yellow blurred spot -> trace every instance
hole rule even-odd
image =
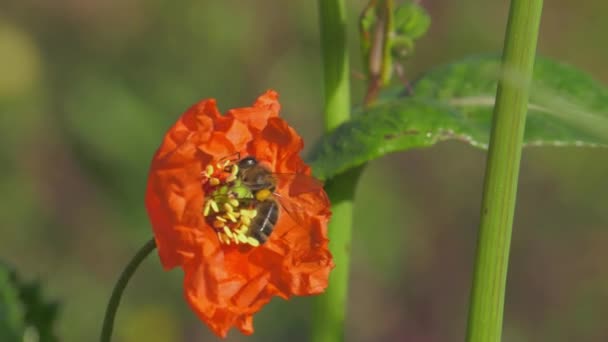
[[[179,314],[169,309],[169,306],[156,306],[149,305],[145,306],[140,306],[128,309],[127,305],[122,309],[126,309],[121,312],[121,320],[123,320],[123,324],[116,324],[116,341],[131,342],[141,342],[139,341],[154,342],[179,341],[182,337],[181,329],[183,329],[182,323],[178,320]],[[145,328],[147,327],[153,327],[153,329]]]
[[[21,96],[29,93],[35,90],[34,88],[40,80],[41,72],[41,57],[39,49],[34,40],[26,32],[7,22],[0,20],[0,98]]]

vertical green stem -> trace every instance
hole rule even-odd
[[[358,170],[345,173],[327,182],[326,190],[332,202],[332,218],[329,225],[330,248],[332,252],[336,266],[330,278],[330,284],[325,294],[316,298],[313,311],[312,334],[312,341],[318,342],[343,341],[348,285],[354,190],[358,177]],[[349,67],[347,46],[346,13],[344,0],[319,0],[320,25],[324,79],[325,104],[324,109],[325,125],[326,133],[331,131],[350,118]]]
[[[469,311],[467,338],[467,342],[493,342],[501,340],[504,302],[510,244],[523,136],[524,132],[530,83],[534,61],[543,0],[512,0],[505,39],[502,64],[503,76],[500,80],[496,97],[484,187],[480,225]]]
[[[330,285],[324,294],[316,298],[314,304],[312,326],[312,342],[335,342],[344,340],[344,326],[346,315],[347,304],[351,239],[353,218],[353,200],[357,181],[362,167],[346,172],[327,182],[326,190],[332,200],[332,217],[329,227],[330,248],[336,265],[330,277]]]
[[[349,119],[350,115],[349,64],[347,46],[346,13],[344,0],[319,0],[319,9],[321,42],[324,82],[324,93],[325,97],[324,114],[326,131],[330,131]]]

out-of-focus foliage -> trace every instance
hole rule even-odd
[[[12,282],[11,275],[7,267],[0,264],[0,340],[10,342],[21,340],[24,332],[24,314],[22,304],[19,298],[19,292]]]
[[[429,29],[431,19],[426,9],[415,1],[407,0],[399,4],[395,9],[393,1],[378,0],[380,1],[370,1],[361,14],[359,23],[360,35],[360,48],[367,74],[373,74],[369,77],[380,76],[384,85],[389,83],[394,69],[399,71],[399,77],[403,71],[401,63],[414,54],[415,41],[423,37]],[[385,56],[381,61],[380,56]]]
[[[466,142],[476,147],[487,148],[491,127],[491,120],[498,79],[500,75],[500,60],[494,56],[468,59],[435,69],[418,80],[412,89],[400,87],[389,92],[376,104],[364,109],[352,120],[340,126],[329,135],[324,137],[312,153],[311,159],[317,176],[326,179],[371,160],[393,152],[431,146],[439,142],[452,139]],[[608,89],[574,68],[538,57],[534,70],[524,144],[538,146],[551,146],[608,147]],[[505,71],[503,75],[513,82],[518,82],[517,76]]]
[[[27,279],[44,280],[44,295],[62,302],[56,333],[61,341],[94,341],[98,338],[105,304],[122,267],[151,233],[142,203],[148,164],[165,130],[188,106],[203,98],[214,97],[228,109],[254,100],[257,95],[271,86],[280,92],[284,115],[311,146],[321,134],[321,73],[316,6],[314,1],[165,0],[55,1],[0,1],[0,219],[0,259],[8,260]],[[358,193],[347,341],[463,341],[468,293],[483,175],[483,152],[458,143],[446,142],[431,148],[385,158],[365,169]],[[524,153],[506,305],[505,339],[537,341],[607,341],[604,318],[608,316],[608,278],[606,274],[608,231],[605,190],[608,186],[608,161],[601,149],[528,149]],[[183,300],[181,272],[164,272],[154,257],[146,261],[130,283],[116,319],[116,341],[212,341],[216,340],[195,317]],[[432,23],[427,35],[416,42],[416,52],[403,67],[408,80],[433,67],[472,54],[501,51],[508,2],[475,0],[453,1],[424,0],[419,3],[430,12]],[[604,84],[608,84],[608,47],[605,43],[607,2],[598,0],[582,2],[546,1],[539,42],[542,54],[580,67]],[[290,302],[275,300],[256,317],[256,333],[250,338],[231,333],[227,341],[308,341],[309,299],[301,298]],[[361,70],[357,40],[357,17],[367,1],[348,1],[350,40],[354,76]],[[353,102],[359,106],[365,81],[353,76]]]
[[[57,341],[54,331],[54,326],[57,316],[58,305],[43,298],[40,282],[35,281],[27,282],[23,281],[18,275],[16,271],[1,263],[0,264],[0,340],[8,342],[14,341],[25,342],[33,341],[52,342]]]
[[[413,2],[406,2],[398,7],[395,11],[394,16],[394,34],[391,38],[391,48],[396,58],[405,58],[413,55],[414,51],[414,42],[418,39],[422,38],[427,32],[431,23],[430,16],[422,6]]]

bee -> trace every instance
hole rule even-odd
[[[248,234],[262,244],[266,242],[272,233],[279,219],[281,212],[285,212],[297,223],[301,225],[305,224],[306,211],[298,204],[298,200],[305,200],[300,196],[321,191],[323,187],[322,182],[303,173],[273,173],[252,156],[248,156],[238,161],[239,170],[237,176],[243,186],[249,189],[252,195],[250,201],[257,214],[251,221]]]
[[[269,238],[278,222],[282,212],[288,213],[292,220],[302,226],[306,225],[306,215],[310,215],[300,205],[309,201],[311,197],[300,196],[322,190],[322,183],[304,173],[274,173],[267,167],[262,164],[254,157],[249,156],[244,158],[228,159],[223,160],[214,166],[210,165],[206,167],[203,175],[205,189],[208,193],[203,208],[203,214],[216,232],[220,241],[224,244],[247,244],[255,247],[265,243]]]
[[[261,244],[265,243],[268,239],[273,231],[279,217],[279,206],[274,196],[277,185],[277,180],[270,170],[262,165],[253,157],[245,157],[238,162],[238,170],[237,178],[241,180],[242,185],[248,188],[252,193],[251,203],[258,214],[253,218],[249,227],[249,234]]]

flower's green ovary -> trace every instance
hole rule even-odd
[[[253,199],[254,197],[253,193],[250,188],[244,185],[240,179],[236,179],[234,182],[222,185],[212,192],[210,197],[212,198],[221,206],[232,198],[234,198],[238,200],[243,199]]]

